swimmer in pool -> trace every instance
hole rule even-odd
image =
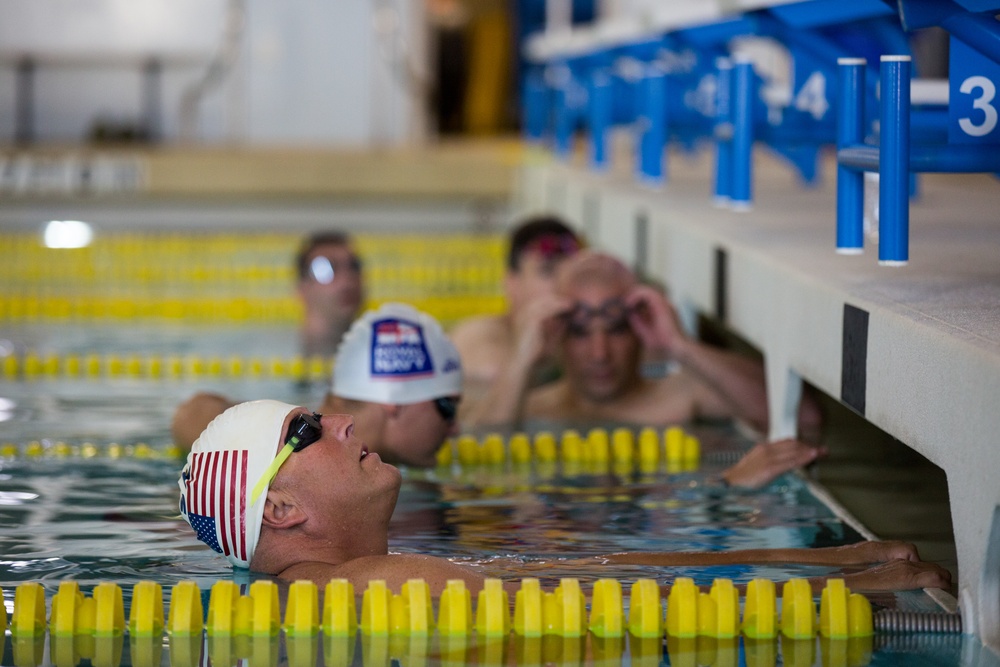
[[[297,277],[296,292],[303,305],[304,319],[301,330],[301,348],[304,356],[320,355],[328,356],[334,353],[346,331],[357,316],[364,300],[364,291],[361,261],[355,253],[349,235],[338,231],[325,231],[311,235],[305,239],[296,255],[295,262]]]
[[[180,511],[202,541],[235,565],[288,580],[308,579],[323,584],[334,578],[346,578],[359,590],[371,579],[382,579],[395,591],[410,578],[423,578],[436,596],[450,579],[462,579],[471,591],[481,590],[485,576],[480,570],[441,558],[414,554],[389,554],[388,527],[400,488],[401,474],[357,437],[353,418],[347,415],[318,415],[304,408],[264,399],[232,406],[210,423],[193,446],[178,482],[180,491]],[[913,545],[897,542],[863,542],[854,545],[812,549],[763,549],[724,552],[652,553],[623,553],[597,557],[597,562],[611,569],[618,564],[660,566],[780,563],[803,563],[859,569],[841,576],[852,590],[894,590],[949,586],[950,573],[935,564],[920,562]],[[822,577],[812,581],[814,589],[822,585]]]
[[[471,413],[489,392],[491,386],[501,374],[519,346],[523,344],[524,333],[534,331],[536,319],[548,317],[553,305],[552,297],[555,269],[566,259],[578,251],[583,245],[582,241],[567,224],[555,216],[548,215],[526,219],[510,232],[503,286],[508,308],[506,313],[472,317],[457,324],[450,333],[462,359],[466,390],[461,414]],[[559,376],[552,359],[540,359],[533,367],[529,382],[533,387]]]
[[[615,421],[659,426],[687,422],[696,418],[740,418],[764,433],[768,417],[763,366],[751,359],[707,345],[684,335],[670,302],[651,286],[639,284],[632,272],[610,255],[583,250],[564,262],[556,273],[554,303],[547,318],[542,318],[509,363],[473,421],[480,424],[519,424],[522,420]],[[762,444],[728,476],[744,468],[787,470],[807,464],[826,452],[794,439]],[[559,380],[532,390],[527,379],[551,342],[556,341],[564,374]],[[680,370],[661,378],[646,378],[641,373],[642,358],[676,362]],[[820,419],[819,407],[806,395],[800,409],[800,429],[817,430]]]
[[[391,303],[366,313],[354,322],[338,347],[331,386],[319,411],[352,414],[359,432],[371,450],[390,463],[422,467],[435,466],[437,451],[447,437],[457,432],[456,416],[462,393],[462,369],[457,350],[434,318],[405,304]],[[202,392],[178,406],[173,419],[172,432],[177,445],[188,448],[209,422],[235,403],[224,395]]]
[[[457,433],[456,413],[463,394],[463,372],[457,351],[434,318],[407,305],[391,303],[366,313],[354,323],[339,347],[330,389],[319,411],[325,413],[352,414],[359,437],[386,462],[417,467],[433,467],[436,463],[436,453],[446,438]],[[747,452],[741,460],[721,474],[729,485],[751,488],[763,486],[778,476],[811,461],[812,457],[801,455],[805,445],[781,443],[761,443]],[[236,402],[224,396],[202,391],[179,405],[173,418],[172,431],[177,445],[188,448],[209,422]]]

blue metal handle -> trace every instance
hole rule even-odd
[[[908,261],[910,129],[910,96],[911,56],[881,56],[881,104],[879,166],[879,264],[886,266],[904,266]]]
[[[838,97],[840,108],[837,118],[837,135],[838,149],[862,143],[864,136],[865,71],[867,62],[864,58],[839,58]],[[837,190],[837,252],[841,254],[860,254],[863,250],[863,203],[864,175],[840,163],[838,151]]]
[[[749,210],[752,203],[752,148],[754,139],[753,134],[753,108],[754,104],[752,63],[743,61],[735,63],[732,76],[733,158],[733,174],[732,207],[736,210]]]
[[[728,206],[732,196],[732,139],[731,96],[732,64],[728,58],[719,58],[717,62],[716,105],[716,121],[714,130],[715,134],[716,155],[715,205],[720,206]]]

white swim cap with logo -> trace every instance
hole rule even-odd
[[[247,568],[252,560],[260,533],[267,489],[266,485],[256,504],[251,503],[251,491],[277,455],[283,436],[284,420],[296,406],[272,400],[259,400],[239,404],[229,408],[212,421],[193,444],[178,482],[180,490],[180,512],[196,532],[198,539],[226,557],[232,565]]]
[[[331,392],[335,395],[349,399],[390,404],[410,404],[443,397],[461,395],[462,375],[458,351],[434,318],[406,304],[388,303],[376,310],[367,312],[354,322],[339,346],[334,364]]]

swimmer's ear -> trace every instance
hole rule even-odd
[[[306,521],[306,514],[292,500],[287,494],[280,490],[269,490],[266,498],[262,522],[264,526],[275,529],[285,529],[294,527]]]

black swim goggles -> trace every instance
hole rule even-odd
[[[283,447],[264,472],[253,488],[251,496],[251,505],[255,504],[265,488],[272,482],[281,466],[293,452],[298,452],[319,440],[322,435],[322,427],[320,422],[322,415],[318,413],[300,413],[293,418],[286,433]]]
[[[572,336],[585,336],[589,334],[594,323],[599,324],[601,329],[606,333],[619,333],[627,331],[631,328],[629,317],[636,310],[620,298],[613,298],[596,307],[591,307],[582,303],[578,303],[569,311],[562,316],[567,325],[567,332]]]
[[[460,398],[452,396],[439,397],[433,401],[438,412],[441,417],[446,423],[453,423],[457,414],[458,406]]]
[[[322,435],[322,427],[320,422],[322,415],[318,413],[307,414],[303,413],[295,416],[290,424],[284,442],[286,446],[291,444],[293,452],[298,452],[319,440]]]

